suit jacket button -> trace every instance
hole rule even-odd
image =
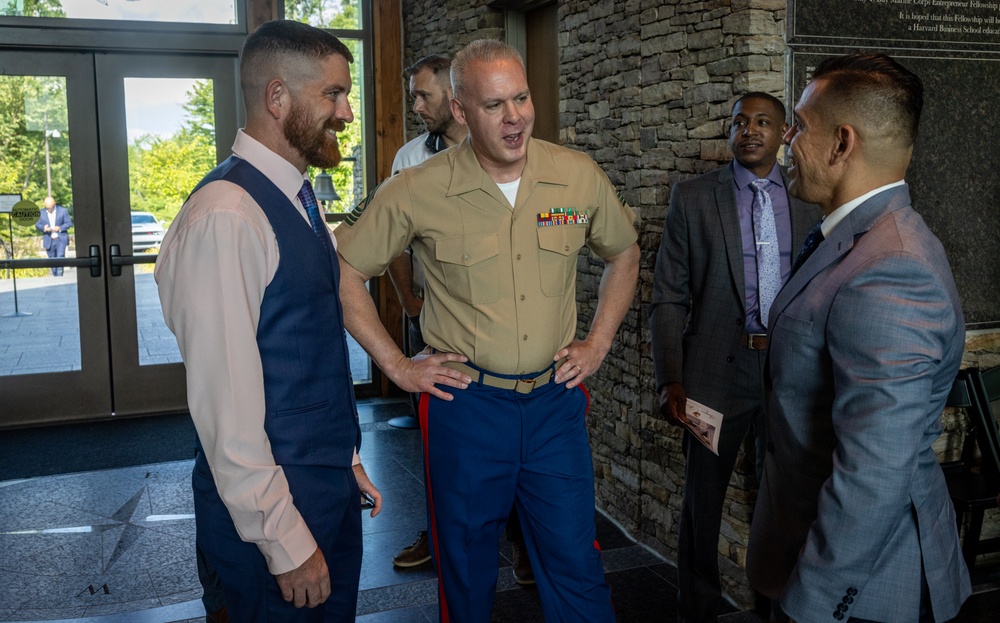
[[[849,604],[853,603],[853,599],[854,598],[849,595],[845,595],[842,601],[843,601],[844,604]]]
[[[727,356],[726,360],[728,363],[732,363],[733,362],[735,358],[734,357],[730,355],[731,356]]]
[[[843,603],[837,605],[837,611],[842,613],[847,611],[848,609],[847,605]]]
[[[845,616],[841,611],[836,611],[833,613],[833,617],[837,620],[842,620],[846,617]]]
[[[767,451],[772,454],[775,453],[775,448],[773,442],[768,441],[767,446]]]
[[[846,592],[847,594],[848,595],[852,597],[857,595],[858,594],[858,590],[857,589],[853,587],[849,587]]]

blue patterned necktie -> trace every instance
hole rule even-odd
[[[320,214],[319,207],[309,180],[305,179],[301,188],[297,196],[306,211],[313,230],[317,236],[322,238],[329,235],[329,231],[323,219]]]
[[[802,248],[795,261],[792,271],[794,273],[812,254],[824,239],[821,227],[822,220],[814,225],[808,234]]]
[[[752,206],[752,216],[756,253],[758,289],[758,303],[760,319],[763,326],[767,327],[769,309],[781,286],[780,250],[778,244],[772,201],[766,189],[770,182],[766,179],[758,179],[750,183],[754,196]]]

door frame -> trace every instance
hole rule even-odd
[[[216,161],[220,162],[228,156],[245,114],[238,94],[238,60],[237,56],[178,54],[126,54],[111,52],[95,53],[95,82],[98,106],[103,227],[105,237],[104,254],[110,261],[113,246],[117,245],[121,253],[114,265],[107,261],[107,299],[116,303],[108,308],[111,375],[114,411],[116,415],[133,415],[187,410],[185,370],[182,363],[140,365],[136,308],[135,273],[132,254],[128,152],[124,83],[125,78],[212,78],[215,102]]]
[[[0,426],[7,427],[59,421],[74,421],[106,416],[113,412],[109,387],[110,352],[108,348],[107,309],[102,251],[100,277],[95,278],[81,268],[77,283],[77,302],[81,355],[81,370],[0,377],[0,394],[3,398],[5,414]],[[79,253],[93,245],[104,246],[100,236],[101,212],[89,206],[100,206],[101,192],[99,183],[82,183],[86,180],[99,180],[97,110],[95,93],[92,54],[78,52],[4,51],[0,56],[0,75],[65,76],[69,134],[71,138],[71,169],[73,180],[73,205],[89,208],[74,211],[74,232]],[[21,260],[15,265],[31,265],[31,260]]]

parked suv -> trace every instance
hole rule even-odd
[[[147,212],[131,211],[133,251],[139,251],[159,247],[165,234],[165,230],[163,226],[163,221],[158,221],[153,214]]]

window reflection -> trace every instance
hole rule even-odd
[[[45,198],[52,195],[56,204],[67,208],[70,220],[75,222],[70,157],[70,137],[67,120],[66,78],[57,76],[0,76],[0,144],[5,145],[0,162],[0,193],[10,198],[28,200],[37,205],[41,217]],[[76,269],[72,267],[35,267],[0,271],[0,376],[81,370],[81,358]],[[0,257],[7,259],[48,259],[43,238],[33,222],[16,222],[8,211],[0,221]],[[68,228],[68,245],[62,257],[73,258],[76,254],[74,229]]]
[[[285,0],[285,18],[302,22],[321,28],[337,30],[356,30],[361,28],[361,21],[360,0]]]
[[[0,0],[0,16],[23,17],[33,17],[125,21],[173,22],[204,24],[237,24],[235,0],[49,0],[45,1],[21,0]]]

